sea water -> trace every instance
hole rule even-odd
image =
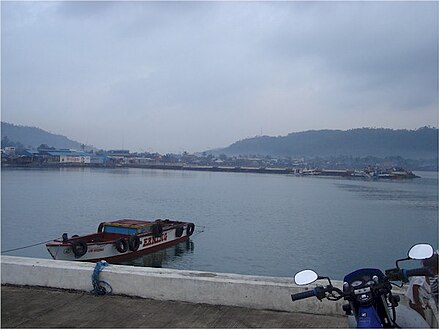
[[[313,269],[322,275],[338,278],[351,271],[361,267],[392,268],[395,260],[406,256],[407,251],[414,243],[427,242],[438,248],[438,172],[417,172],[421,178],[411,180],[373,181],[357,179],[302,177],[287,175],[204,172],[121,168],[112,169],[90,168],[57,168],[53,169],[2,169],[1,247],[2,251],[28,246],[59,237],[65,232],[70,235],[96,232],[99,222],[125,218],[154,220],[159,218],[194,222],[197,230],[189,242],[127,262],[134,265],[244,274],[276,276],[290,276],[305,268]],[[6,255],[51,258],[43,243],[28,248],[7,252]]]

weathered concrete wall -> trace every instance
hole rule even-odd
[[[100,273],[100,280],[104,280],[112,286],[114,294],[121,294],[161,300],[170,300],[254,308],[333,315],[343,315],[342,306],[343,301],[333,302],[325,300],[321,302],[314,298],[310,298],[295,302],[291,301],[290,295],[308,289],[294,285],[292,278],[269,277],[179,270],[115,265],[109,265]],[[1,256],[1,284],[8,284],[38,286],[89,291],[93,289],[91,278],[95,264],[91,263],[60,261],[19,257]],[[341,281],[333,281],[336,286],[341,287]]]

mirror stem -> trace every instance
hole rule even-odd
[[[411,260],[411,259],[410,257],[406,257],[406,258],[396,260],[396,268],[399,269],[400,269],[400,268],[398,264],[399,262],[404,261]]]
[[[318,279],[318,280],[327,279],[328,280],[330,285],[332,285],[330,278],[328,277],[319,276]]]

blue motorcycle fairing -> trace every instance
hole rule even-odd
[[[355,314],[357,317],[356,321],[357,323],[357,328],[383,328],[380,318],[373,304],[361,306],[357,303],[355,307],[356,310]],[[346,282],[350,285],[355,282],[359,281],[364,284],[373,279],[373,276],[377,276],[379,283],[383,281],[385,276],[381,270],[372,268],[363,268],[352,272],[344,277],[344,282]]]
[[[343,281],[346,282],[351,283],[356,280],[362,279],[364,280],[368,278],[370,279],[374,276],[377,275],[380,282],[383,280],[384,276],[383,272],[381,270],[372,268],[363,268],[357,270],[350,273],[345,276]]]
[[[357,322],[357,328],[381,328],[383,327],[381,323],[380,319],[374,307],[372,306],[360,306],[359,308],[359,312]]]

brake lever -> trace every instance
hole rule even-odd
[[[331,286],[331,288],[329,288],[329,294],[332,296],[330,297],[326,297],[330,300],[335,301],[342,299],[345,296],[343,292],[343,291],[336,287]],[[333,298],[333,299],[330,298],[334,297]]]

